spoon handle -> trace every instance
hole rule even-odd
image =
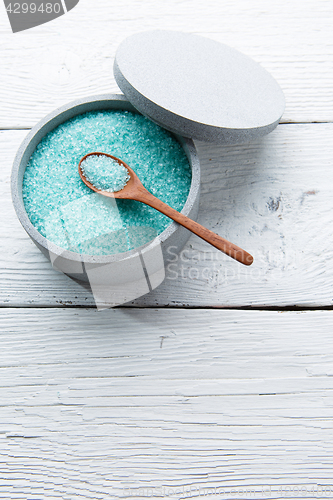
[[[135,197],[131,198],[144,203],[159,211],[183,226],[219,250],[241,263],[248,266],[252,264],[253,258],[249,253],[232,243],[221,237],[215,233],[180,213],[157,198],[144,188],[139,190]]]

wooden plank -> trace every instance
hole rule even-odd
[[[193,235],[181,255],[175,258],[170,248],[170,260],[167,264],[166,279],[158,289],[133,303],[137,306],[191,306],[236,307],[248,305],[262,306],[332,306],[333,260],[332,256],[333,240],[332,157],[333,124],[299,125],[283,125],[260,142],[249,145],[221,147],[199,143],[198,147],[202,169],[202,190],[199,222],[252,253],[256,260],[248,269],[211,248]],[[29,239],[21,227],[12,208],[9,190],[10,165],[20,142],[26,133],[22,131],[1,132],[0,208],[2,216],[2,231],[0,237],[1,280],[0,301],[3,306],[49,306],[94,305],[93,296],[79,285],[52,269],[49,263]]]
[[[0,372],[0,408],[1,490],[3,498],[135,498],[149,496],[179,498],[181,493],[171,495],[171,490],[184,490],[182,497],[193,498],[219,490],[217,498],[292,498],[287,487],[303,489],[303,497],[320,498],[324,484],[327,498],[331,495],[332,482],[332,368],[333,364],[332,311],[293,312],[239,311],[130,310],[125,308],[99,313],[93,310],[0,309],[1,341]],[[232,492],[249,489],[241,495]]]
[[[325,0],[307,1],[300,4],[298,0],[285,1],[279,0],[268,4],[265,0],[241,1],[236,2],[208,0],[204,3],[199,0],[185,1],[151,2],[98,0],[98,4],[92,0],[81,1],[70,13],[44,25],[12,35],[5,12],[1,10],[1,53],[0,106],[2,110],[0,128],[30,127],[51,110],[76,98],[101,93],[117,91],[112,69],[116,48],[123,39],[131,34],[148,29],[166,29],[179,30],[204,35],[231,46],[247,54],[263,65],[278,80],[286,95],[287,106],[283,122],[333,121],[333,93],[331,84],[333,77],[332,51],[333,39],[331,27],[333,14],[330,3]]]

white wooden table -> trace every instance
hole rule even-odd
[[[333,173],[333,67],[332,2],[324,0],[283,1],[202,0],[82,0],[71,12],[45,25],[13,35],[1,1],[0,54],[0,143],[1,284],[0,289],[0,499],[50,499],[179,498],[316,498],[333,496],[333,286]],[[197,144],[203,171],[199,221],[254,254],[255,262],[249,269],[212,251],[199,238],[191,237],[179,259],[168,269],[165,282],[153,292],[124,307],[97,312],[90,292],[54,270],[20,227],[10,200],[10,169],[18,147],[30,127],[51,110],[76,98],[118,90],[111,69],[117,45],[129,34],[152,28],[173,29],[201,34],[227,44],[251,56],[273,74],[283,88],[287,102],[286,111],[278,128],[263,140],[239,147]]]

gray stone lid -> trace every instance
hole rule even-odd
[[[140,112],[168,130],[189,138],[218,143],[231,143],[248,142],[269,133],[276,127],[284,111],[285,103],[283,92],[276,81],[268,72],[252,59],[236,50],[217,42],[197,35],[173,31],[154,30],[135,34],[125,39],[118,48],[114,65],[114,72],[117,83],[127,98]]]

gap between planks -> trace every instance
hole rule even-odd
[[[222,306],[224,305],[210,306],[205,305],[203,306],[197,305],[193,306],[184,304],[184,305],[177,304],[173,305],[157,305],[123,304],[124,305],[107,308],[115,310],[142,309],[161,310],[165,309],[174,310],[196,310],[201,311],[210,310],[251,311],[284,312],[333,311],[333,306],[264,306]],[[34,304],[30,305],[24,304],[8,305],[0,304],[0,310],[27,309],[27,310],[36,309],[66,309],[93,310],[97,308],[93,305],[89,305],[65,304],[56,304],[42,305]]]
[[[328,124],[333,123],[333,120],[318,120],[314,121],[308,120],[310,121],[283,121],[283,120],[278,124],[281,125],[306,125],[310,124],[314,125],[318,124]],[[19,130],[17,131],[24,130],[29,131],[35,126],[33,125],[31,126],[26,126],[18,127],[20,126],[4,127],[5,126],[0,127],[0,132],[3,131],[14,131]]]

